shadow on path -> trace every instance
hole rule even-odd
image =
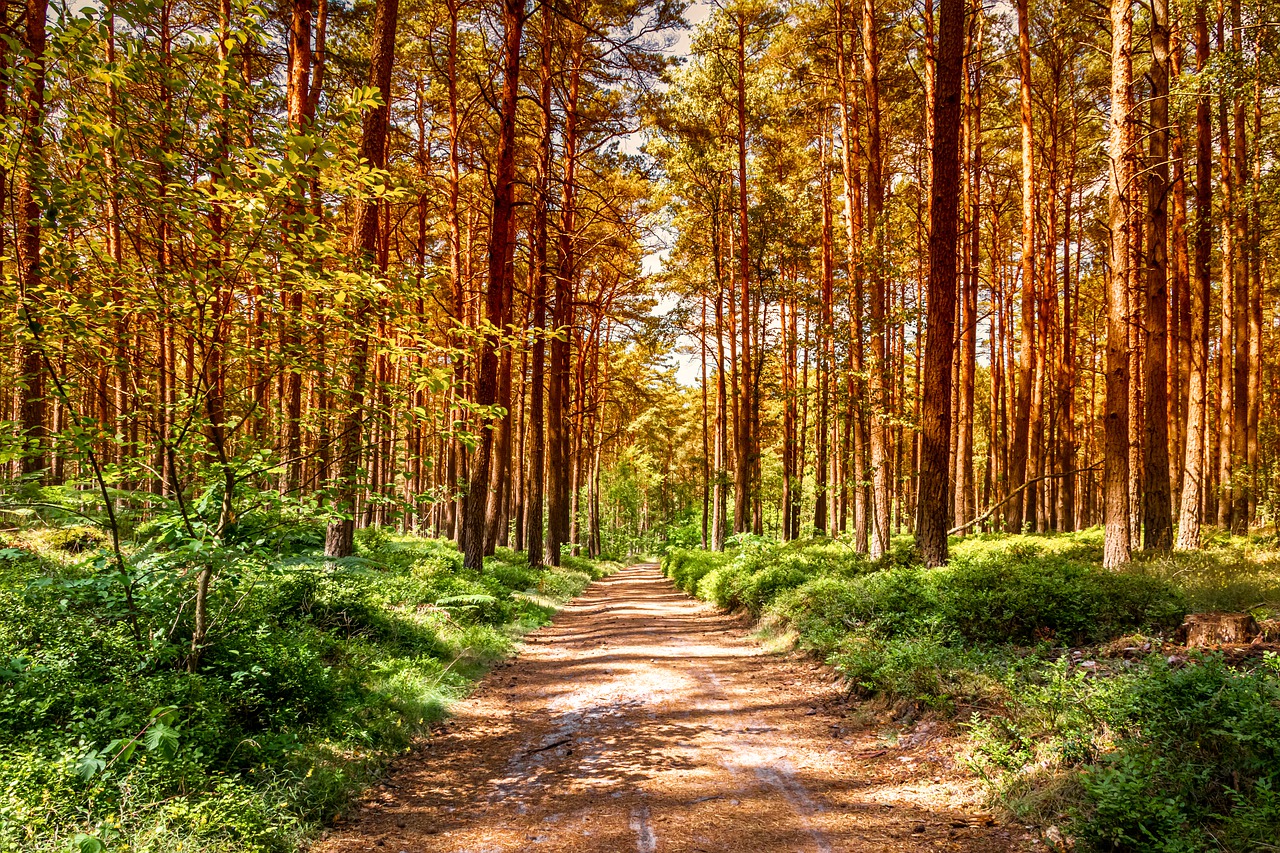
[[[888,757],[869,731],[849,737],[858,728],[846,719],[830,674],[811,662],[764,655],[733,618],[717,614],[677,592],[652,564],[631,567],[592,585],[547,627],[530,635],[518,659],[491,672],[438,735],[398,763],[388,782],[374,791],[350,820],[317,846],[316,853],[380,850],[445,853],[679,851],[1001,851],[1015,849],[1010,834],[966,810],[974,785],[947,758],[925,748]]]

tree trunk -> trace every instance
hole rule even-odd
[[[539,104],[541,140],[538,164],[537,191],[533,213],[533,332],[529,424],[532,434],[529,442],[528,485],[524,516],[525,540],[529,565],[535,568],[543,563],[543,505],[545,479],[544,414],[544,399],[546,344],[546,290],[550,274],[548,244],[548,213],[550,202],[551,141],[552,127],[551,10],[545,4],[541,10],[541,38],[539,60]]]
[[[862,326],[864,296],[862,247],[863,227],[859,126],[856,98],[850,90],[848,63],[852,48],[845,43],[849,25],[845,19],[845,0],[836,0],[836,49],[841,128],[841,155],[845,194],[846,258],[848,280],[851,284],[849,307],[849,368],[846,379],[851,437],[854,519],[854,545],[857,553],[866,553],[869,547],[868,538],[866,443],[863,395],[864,356]]]
[[[821,275],[820,298],[820,318],[817,340],[819,353],[818,368],[818,415],[816,437],[817,441],[814,526],[816,535],[826,535],[828,531],[828,509],[830,500],[828,443],[829,429],[830,389],[834,364],[832,358],[834,279],[831,233],[832,217],[829,174],[827,170],[825,145],[826,131],[824,127],[819,138],[820,188],[822,212],[820,246]]]
[[[1169,189],[1168,141],[1169,137],[1169,25],[1167,0],[1152,0],[1152,96],[1150,110],[1151,133],[1149,138],[1148,199],[1149,234],[1146,291],[1145,403],[1143,517],[1144,548],[1151,550],[1168,551],[1172,544],[1172,528],[1169,459],[1169,427],[1167,357],[1168,264],[1167,259],[1167,208]]]
[[[548,425],[550,455],[548,465],[548,521],[547,558],[550,565],[559,565],[561,547],[570,541],[570,467],[570,341],[574,315],[573,302],[575,267],[575,241],[578,102],[581,66],[582,35],[575,30],[571,40],[562,142],[564,149],[560,231],[557,244],[559,258],[555,284],[555,305],[553,319],[558,334],[551,342],[550,379]]]
[[[346,557],[353,553],[356,502],[358,498],[356,476],[360,468],[369,349],[370,301],[362,297],[355,309],[348,369],[346,410],[342,417],[337,477],[331,488],[332,507],[338,518],[329,523],[326,533],[325,554],[330,557]],[[385,169],[390,110],[390,83],[394,59],[399,0],[378,0],[375,10],[370,63],[370,86],[379,92],[380,103],[364,113],[359,158],[375,169]],[[350,252],[357,267],[368,270],[376,260],[380,219],[377,202],[357,198]]]
[[[1059,354],[1057,387],[1058,451],[1057,468],[1063,476],[1059,488],[1057,529],[1061,532],[1073,531],[1076,526],[1076,476],[1064,474],[1076,469],[1077,443],[1075,428],[1076,338],[1075,324],[1077,320],[1072,304],[1073,282],[1071,257],[1072,235],[1072,219],[1077,160],[1079,155],[1077,129],[1078,115],[1074,67],[1069,66],[1070,94],[1072,101],[1072,124],[1070,162],[1064,202],[1064,223],[1062,277],[1063,301],[1061,339]]]
[[[282,288],[282,356],[286,361],[284,368],[284,417],[285,439],[282,451],[284,467],[279,484],[281,493],[293,493],[300,485],[302,447],[301,431],[303,369],[297,362],[302,339],[299,328],[303,315],[303,292],[289,276]],[[311,119],[311,0],[291,0],[286,98],[289,145],[306,133]],[[302,233],[301,217],[306,208],[307,181],[303,174],[299,174],[293,184],[283,210],[283,224],[290,234]],[[294,254],[301,254],[301,247],[293,246]],[[305,156],[301,149],[295,153]]]
[[[1232,232],[1232,344],[1233,348],[1232,395],[1232,438],[1230,468],[1232,502],[1229,522],[1234,533],[1244,533],[1248,530],[1251,476],[1247,468],[1249,437],[1249,382],[1250,366],[1249,299],[1250,283],[1246,201],[1251,193],[1248,184],[1246,102],[1240,91],[1232,93],[1232,143],[1231,171],[1237,200],[1228,224]],[[1230,0],[1231,32],[1231,56],[1244,64],[1242,6],[1241,0]]]
[[[27,57],[27,76],[22,109],[22,146],[15,176],[17,185],[14,199],[15,231],[18,289],[17,315],[21,328],[18,338],[17,362],[21,372],[18,382],[21,398],[19,420],[25,444],[20,467],[22,476],[35,476],[47,468],[48,435],[46,425],[46,372],[39,335],[42,324],[40,306],[43,301],[43,273],[41,258],[42,189],[38,187],[43,165],[46,71],[45,65],[47,0],[26,0],[22,48]]]
[[[929,220],[929,279],[922,418],[918,542],[926,566],[940,566],[947,561],[947,532],[950,520],[948,489],[952,364],[955,330],[959,180],[959,149],[962,70],[964,47],[964,0],[941,0],[938,31],[939,41],[933,111],[935,132],[932,147],[932,181]]]
[[[524,0],[503,0],[503,84],[500,101],[499,134],[495,163],[487,265],[486,318],[491,327],[484,335],[475,382],[475,403],[483,409],[499,402],[498,364],[499,332],[506,316],[510,290],[509,280],[513,250],[513,227],[515,175],[516,111],[519,88],[520,53],[524,20]],[[488,489],[494,450],[494,426],[491,422],[481,424],[481,433],[471,469],[463,537],[464,567],[478,571],[483,569],[483,559],[488,541],[486,527]]]
[[[1170,237],[1173,290],[1170,338],[1170,417],[1173,429],[1170,448],[1172,454],[1170,476],[1173,489],[1172,504],[1179,508],[1187,438],[1189,405],[1187,397],[1190,384],[1192,335],[1190,266],[1188,246],[1187,193],[1185,134],[1180,111],[1176,111],[1171,127],[1172,136],[1171,145],[1173,204]],[[1183,50],[1180,37],[1186,30],[1175,30],[1171,40],[1170,71],[1172,80],[1181,80]]]
[[[1231,163],[1231,145],[1227,111],[1227,96],[1221,93],[1218,98],[1219,140],[1219,164],[1223,188],[1220,218],[1222,246],[1221,283],[1221,323],[1219,349],[1218,380],[1219,405],[1218,460],[1217,520],[1220,527],[1230,529],[1233,492],[1231,456],[1233,423],[1233,392],[1232,359],[1235,286],[1234,282],[1235,230],[1233,226],[1234,219],[1236,184]],[[1219,53],[1225,54],[1224,10],[1220,5],[1217,20],[1217,38]]]
[[[1196,115],[1195,258],[1194,282],[1191,292],[1190,380],[1187,393],[1188,419],[1177,544],[1179,550],[1193,550],[1200,548],[1200,527],[1206,494],[1205,477],[1208,360],[1209,356],[1209,309],[1211,298],[1212,172],[1212,132],[1210,96],[1202,77],[1196,104]],[[1195,10],[1195,43],[1197,72],[1202,72],[1209,64],[1209,41],[1205,0],[1198,0]]]
[[[464,330],[466,323],[466,311],[462,257],[460,206],[460,126],[457,82],[459,8],[460,0],[445,0],[449,19],[446,75],[449,149],[446,215],[447,220],[450,293],[450,320],[454,327],[457,351],[453,356],[453,381],[452,396],[455,401],[461,398],[466,376],[466,352],[470,341]],[[465,476],[464,447],[460,438],[450,432],[446,466],[445,502],[446,526],[450,537],[460,540],[462,528],[461,517],[465,511],[465,493],[460,490],[460,483]],[[455,406],[449,420],[456,426],[466,418],[465,409]]]
[[[1127,349],[1128,293],[1127,283],[1130,260],[1131,219],[1129,212],[1130,161],[1127,153],[1128,131],[1132,108],[1132,9],[1129,0],[1112,0],[1110,9],[1112,29],[1109,156],[1110,166],[1109,184],[1110,268],[1106,286],[1106,311],[1107,317],[1105,410],[1104,481],[1105,531],[1103,565],[1112,568],[1128,563],[1131,557],[1130,544],[1128,447],[1129,417],[1129,374]]]
[[[868,145],[867,150],[867,188],[871,243],[869,256],[870,286],[871,363],[870,368],[870,446],[873,512],[869,553],[871,559],[879,559],[889,551],[890,493],[888,439],[888,369],[886,339],[887,297],[882,247],[885,225],[883,218],[884,197],[882,175],[879,92],[879,45],[876,0],[863,0],[864,85],[867,104]]]
[[[1022,148],[1022,235],[1021,258],[1022,280],[1020,341],[1018,368],[1018,381],[1013,443],[1010,464],[1010,489],[1017,490],[1027,479],[1028,447],[1032,414],[1033,385],[1036,369],[1035,328],[1036,295],[1035,278],[1035,173],[1032,119],[1030,42],[1029,37],[1028,0],[1017,0],[1021,144]],[[1025,503],[1028,497],[1025,493],[1011,501],[1007,516],[1006,530],[1012,533],[1019,532],[1026,516]]]
[[[754,364],[752,358],[752,324],[750,270],[750,245],[748,223],[747,121],[746,102],[746,25],[745,12],[739,10],[736,22],[737,36],[736,95],[739,235],[738,240],[738,281],[741,303],[741,334],[739,382],[739,428],[735,436],[738,447],[735,470],[735,500],[734,533],[746,532],[750,526],[751,501],[754,494],[752,479],[754,459],[754,439],[752,427],[754,409],[752,401]]]

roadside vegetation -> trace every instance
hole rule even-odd
[[[117,573],[99,527],[35,525],[4,532],[0,561],[0,851],[203,851],[290,851],[320,824],[330,820],[397,755],[404,752],[488,666],[510,654],[519,635],[546,622],[557,607],[609,567],[566,556],[561,567],[531,570],[523,555],[501,548],[481,572],[464,570],[459,552],[448,542],[365,529],[357,535],[357,556],[336,560],[323,558],[324,521],[277,509],[248,512],[216,550],[176,539],[164,518],[138,525],[127,542],[129,573]],[[212,559],[219,564],[209,595],[210,641],[191,671],[191,576]]]
[[[1187,649],[1174,644],[1175,630],[1188,612],[1248,609],[1261,620],[1280,614],[1280,551],[1273,542],[1232,537],[1194,554],[1161,555],[1116,571],[1101,569],[1102,531],[1094,529],[1066,536],[979,536],[952,540],[952,562],[942,569],[924,569],[907,538],[896,540],[891,554],[874,563],[839,540],[811,539],[782,545],[749,537],[725,553],[676,549],[663,556],[663,570],[682,589],[723,608],[747,610],[777,642],[811,652],[841,671],[852,695],[881,702],[903,721],[932,713],[968,730],[970,766],[988,783],[992,797],[1013,819],[1042,826],[1059,825],[1084,849],[1156,851],[1267,850],[1280,838],[1280,657],[1265,644],[1218,653]]]

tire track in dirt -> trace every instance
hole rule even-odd
[[[396,764],[386,784],[375,788],[351,814],[313,848],[314,853],[390,850],[408,853],[564,853],[786,851],[1006,851],[1017,846],[1010,832],[974,816],[975,785],[930,737],[905,738],[906,748],[892,748],[868,726],[855,724],[829,671],[803,658],[767,656],[748,636],[740,620],[717,613],[677,592],[653,565],[640,565],[596,583],[558,615],[552,625],[530,635],[518,659],[491,672],[435,736]]]

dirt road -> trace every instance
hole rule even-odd
[[[435,738],[397,764],[390,778],[317,846],[316,853],[376,850],[453,853],[605,853],[675,851],[1004,851],[1018,848],[1021,834],[978,814],[976,786],[952,759],[951,742],[928,723],[894,732],[855,720],[829,670],[800,658],[765,655],[740,621],[718,614],[674,590],[654,565],[640,565],[596,583],[528,641],[517,660],[492,672]]]

